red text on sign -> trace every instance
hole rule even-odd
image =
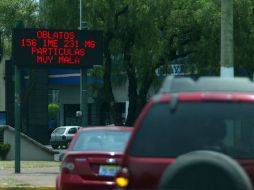
[[[93,40],[88,40],[90,41],[85,41],[84,44],[85,48],[96,48],[96,42]]]

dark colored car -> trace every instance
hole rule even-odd
[[[115,179],[117,183],[118,189],[157,189],[161,179],[166,169],[175,162],[177,158],[188,153],[196,151],[215,151],[227,155],[237,161],[248,175],[253,184],[254,181],[254,166],[253,164],[254,156],[254,84],[250,80],[243,78],[202,77],[196,81],[189,78],[180,78],[168,77],[165,81],[159,93],[152,98],[145,107],[135,123],[133,132],[128,144],[124,153],[121,169],[117,174]]]
[[[114,176],[119,170],[123,152],[129,139],[132,129],[131,127],[105,126],[107,127],[91,127],[81,128],[74,137],[66,152],[61,165],[60,169],[60,173],[56,180],[56,190],[72,190],[87,189],[91,190],[95,189],[99,189],[101,190],[106,189],[110,190],[115,188]]]

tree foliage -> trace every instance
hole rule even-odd
[[[110,0],[88,0],[83,3],[82,11],[84,12],[83,20],[87,21],[89,29],[102,30],[104,33],[104,60],[102,69],[97,69],[95,73],[100,73],[104,80],[104,84],[102,88],[103,96],[101,101],[107,102],[113,116],[115,124],[119,124],[114,95],[112,89],[112,85],[124,83],[127,79],[128,83],[129,113],[127,121],[127,125],[132,125],[141,110],[150,96],[149,92],[156,82],[160,82],[162,77],[166,74],[172,74],[172,65],[177,64],[181,64],[181,72],[193,75],[219,75],[220,61],[220,0],[155,0],[124,0],[120,1]],[[244,75],[251,76],[254,69],[253,63],[254,49],[251,42],[253,41],[253,8],[254,2],[251,0],[234,0],[234,46],[235,71],[236,75]],[[44,0],[47,4],[44,17],[48,27],[61,28],[77,28],[79,25],[79,1],[65,0],[60,2],[55,0]]]
[[[38,9],[39,11],[38,3],[34,0],[1,0],[0,3],[0,33],[1,31],[5,42],[5,54],[10,54],[10,45],[11,35],[12,29],[16,26],[16,22],[20,20],[22,20],[23,21],[25,26],[28,27],[34,27],[38,26],[39,23],[38,18]]]
[[[40,14],[41,22],[42,26],[46,28],[61,29],[78,29],[79,23],[79,2],[78,0],[72,1],[74,0],[60,0],[62,1],[56,0],[45,0],[41,2],[40,9]]]
[[[234,60],[235,58],[234,63],[235,71],[236,75],[241,76],[247,76],[251,78],[253,77],[254,67],[254,48],[252,43],[254,39],[254,10],[254,2],[250,0],[238,0],[234,2]]]

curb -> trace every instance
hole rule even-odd
[[[57,188],[53,187],[0,187],[0,190],[54,190]]]

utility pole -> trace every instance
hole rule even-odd
[[[20,81],[21,79],[20,74],[21,76],[20,67],[19,69],[15,62],[21,60],[15,60],[15,58],[13,55],[12,57],[15,67],[15,107],[15,173],[20,173],[20,155],[21,143],[20,139],[21,121],[21,115],[20,117],[21,111],[21,83]],[[22,21],[17,21],[16,28],[24,28],[24,25]]]
[[[81,126],[83,127],[87,127],[88,125],[88,104],[87,87],[87,68],[81,68],[80,71],[80,102],[81,120]],[[80,30],[84,29],[83,28],[82,23],[83,25],[82,18],[82,0],[80,0]]]
[[[21,120],[20,116],[21,110],[21,91],[20,74],[20,70],[16,64],[15,67],[15,173],[20,173],[20,153],[21,145],[20,138]]]
[[[220,62],[221,66],[220,71],[220,76],[223,77],[234,77],[234,51],[233,45],[234,41],[233,36],[233,0],[221,0],[221,58]]]

